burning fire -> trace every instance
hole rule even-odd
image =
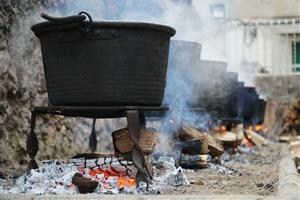
[[[241,143],[242,144],[249,148],[252,148],[254,146],[249,140],[247,140],[250,139],[251,141],[252,137],[251,135],[247,135],[248,138],[248,139],[246,138],[245,136],[243,139]]]
[[[117,171],[111,166],[110,165],[110,170],[93,169],[89,169],[88,172],[89,176],[90,176],[95,180],[103,182],[104,181],[104,182],[110,178],[113,177],[117,179],[117,185],[118,189],[120,189],[126,187],[134,187],[136,184],[136,182],[134,178],[130,178],[129,176],[125,175],[122,174]],[[106,189],[110,189],[110,185],[108,184],[103,186]],[[83,174],[84,170],[83,170],[78,170],[81,171]],[[104,176],[104,180],[103,179]]]
[[[247,130],[253,131],[258,133],[261,132],[266,132],[267,131],[266,127],[262,124],[258,124],[258,125],[249,126],[248,125]]]

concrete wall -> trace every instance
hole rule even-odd
[[[232,5],[229,7],[231,7],[233,12],[229,15],[228,16],[228,17],[233,18],[237,18],[245,20],[249,19],[258,18],[262,18],[285,17],[293,17],[300,16],[300,0],[232,0]]]

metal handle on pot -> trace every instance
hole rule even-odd
[[[48,15],[44,13],[41,13],[41,17],[49,21],[57,23],[65,23],[80,22],[84,21],[86,18],[86,16],[84,15],[76,15],[65,17],[53,17]]]
[[[44,13],[41,13],[41,17],[49,21],[57,23],[69,23],[82,22],[88,17],[90,23],[94,22],[93,21],[91,16],[87,13],[83,11],[76,15],[65,17],[53,17],[48,15]]]

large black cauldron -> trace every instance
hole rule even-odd
[[[49,22],[43,22],[32,26],[32,29],[41,42],[44,68],[49,99],[52,105],[69,106],[120,106],[124,105],[136,106],[140,105],[149,106],[157,106],[161,105],[165,88],[169,46],[170,38],[175,34],[175,30],[170,27],[156,24],[127,22],[93,22],[90,16],[83,12],[78,15],[61,18],[55,18],[45,15],[41,15]],[[89,21],[85,21],[86,16],[89,16]]]

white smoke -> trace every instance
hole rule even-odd
[[[214,60],[225,61],[225,55],[224,45],[225,41],[224,28],[225,26],[224,21],[212,19],[210,7],[215,4],[224,3],[224,0],[145,0],[87,0],[83,1],[79,0],[64,0],[56,8],[56,12],[63,16],[73,15],[77,14],[81,11],[85,11],[91,15],[95,21],[108,20],[129,21],[148,22],[161,24],[170,26],[176,29],[176,35],[171,39],[190,41],[200,43],[202,47],[201,55],[201,59],[210,60]],[[189,107],[189,103],[197,101],[197,92],[201,86],[206,87],[208,92],[215,93],[225,91],[217,91],[216,83],[223,80],[215,80],[210,77],[204,77],[209,74],[201,74],[199,69],[200,51],[198,57],[192,57],[193,60],[189,61],[190,65],[177,69],[169,65],[166,92],[173,95],[166,97],[165,95],[164,103],[172,109],[179,109],[183,110]],[[181,113],[176,112],[176,116],[167,116],[168,119],[180,118],[181,119],[185,118],[189,121],[202,126],[203,121],[199,114],[187,112]],[[183,55],[178,59],[187,60],[191,58]],[[188,71],[184,76],[182,71]],[[208,81],[206,84],[204,79]]]
[[[11,45],[14,49],[16,55],[25,55],[30,42],[25,39],[31,34],[30,26],[38,22],[45,21],[39,16],[42,11],[53,16],[64,16],[75,15],[84,10],[93,17],[94,21],[108,20],[150,22],[167,25],[176,29],[176,35],[171,39],[191,41],[202,44],[201,59],[225,61],[224,44],[224,21],[217,21],[212,18],[210,12],[210,6],[213,4],[223,2],[223,0],[128,0],[59,0],[42,10],[38,9],[25,14],[23,19],[18,20],[14,28],[16,33],[21,33],[12,35],[14,44]],[[177,97],[168,102],[168,106],[179,109],[184,109],[188,107],[188,101],[194,100],[200,80],[204,79],[203,75],[197,75],[191,71],[182,77],[181,71],[172,71],[173,74],[168,76],[167,83],[167,89],[170,93],[177,94]],[[185,118],[189,121],[200,125],[204,120],[195,113],[184,112],[184,116],[179,116],[179,118]],[[191,66],[186,66],[188,70],[197,70],[197,63],[200,58],[200,52],[198,57],[191,61]],[[108,122],[104,127],[103,132],[111,133],[113,125],[113,123]],[[213,91],[218,88],[209,87],[215,84],[204,83],[206,87]],[[19,66],[22,66],[22,59],[18,59]],[[221,80],[213,80],[206,76],[206,80],[215,81]],[[175,116],[169,116],[171,120]],[[22,73],[22,69],[18,72]],[[204,116],[205,120],[208,117]]]
[[[152,22],[167,25],[174,27],[177,31],[174,39],[192,41],[200,43],[203,45],[203,59],[225,61],[225,53],[224,46],[225,42],[224,27],[224,21],[212,19],[210,11],[211,6],[218,3],[224,3],[224,0],[143,0],[72,0],[64,0],[55,10],[63,16],[77,14],[81,11],[86,11],[92,16],[94,20],[110,20],[135,21]]]

